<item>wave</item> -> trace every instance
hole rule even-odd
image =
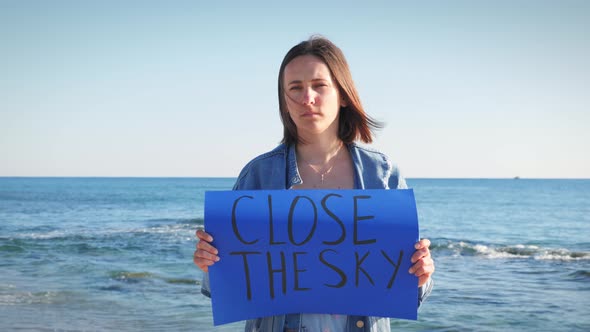
[[[586,281],[590,280],[590,271],[584,270],[579,270],[569,274],[568,276],[571,280],[578,281]]]
[[[62,292],[50,291],[42,291],[38,292],[18,292],[7,294],[0,294],[0,305],[20,305],[43,304],[52,304],[61,301],[66,294]]]
[[[98,228],[83,228],[67,229],[44,225],[27,228],[23,228],[0,235],[0,240],[24,239],[41,240],[48,240],[89,239],[102,238],[127,234],[165,234],[178,235],[184,237],[194,238],[194,234],[196,230],[204,225],[204,218],[162,218],[146,219],[121,223],[117,227],[97,229]]]
[[[21,253],[25,251],[25,250],[22,246],[10,244],[6,244],[8,245],[0,245],[0,252],[11,253]]]
[[[520,258],[540,260],[552,260],[573,261],[590,260],[590,252],[580,251],[574,251],[564,248],[548,248],[535,245],[516,244],[512,245],[498,244],[484,244],[467,241],[443,239],[434,240],[431,249],[435,252],[448,253],[458,256],[479,256],[493,259],[502,258],[512,258],[516,259]]]
[[[78,228],[54,230],[38,232],[28,230],[0,235],[0,256],[5,255],[9,257],[21,257],[25,253],[34,255],[48,250],[54,254],[102,256],[128,254],[135,252],[146,253],[150,252],[162,254],[165,249],[170,254],[182,255],[182,249],[186,246],[192,248],[192,243],[196,242],[195,232],[198,227],[193,224],[173,224],[141,225],[120,225],[116,228]],[[146,246],[146,242],[152,244]]]
[[[127,283],[136,283],[140,282],[144,280],[161,280],[169,284],[186,285],[196,285],[200,284],[199,280],[187,278],[171,278],[163,277],[153,273],[144,271],[145,272],[119,271],[112,271],[108,274],[111,279]]]
[[[160,234],[169,235],[186,238],[188,240],[194,238],[194,234],[199,224],[198,219],[193,223],[181,222],[169,224],[160,224],[144,227],[136,227],[104,229],[94,229],[86,228],[73,230],[69,229],[62,229],[46,231],[27,231],[15,232],[11,234],[0,236],[0,240],[11,240],[15,239],[24,240],[83,240],[102,239],[112,237],[124,237],[130,234]]]
[[[156,218],[152,219],[148,219],[142,221],[150,223],[169,223],[186,224],[203,225],[204,223],[204,218]]]

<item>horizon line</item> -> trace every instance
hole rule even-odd
[[[53,178],[57,179],[62,178],[66,179],[69,178],[73,179],[77,178],[82,179],[158,179],[237,179],[237,176],[43,176],[8,176],[0,175],[0,179],[31,178],[31,179],[38,178],[38,179],[45,178]],[[519,176],[511,177],[432,177],[405,177],[405,179],[428,180],[590,180],[590,177],[523,177]]]

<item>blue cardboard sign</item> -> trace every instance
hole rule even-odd
[[[417,212],[413,191],[409,190],[295,190],[219,191],[205,192],[205,230],[215,238],[213,244],[219,251],[220,261],[209,268],[214,324],[218,325],[246,319],[292,313],[321,313],[389,317],[417,320],[418,279],[407,272],[412,264],[410,260],[419,237]]]

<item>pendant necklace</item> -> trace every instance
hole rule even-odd
[[[306,161],[306,162],[311,169],[317,174],[320,175],[322,186],[324,183],[324,179],[326,175],[330,173],[334,166],[334,164],[333,164],[325,171],[321,172],[316,169],[313,165]]]
[[[307,161],[304,162],[314,171],[314,172],[320,176],[321,184],[322,186],[324,183],[325,176],[329,174],[332,170],[335,164],[335,160],[337,157],[342,147],[342,143],[336,152],[336,153],[332,159],[328,162],[332,164],[331,165],[327,170],[323,171],[321,170],[326,167],[324,166],[318,170],[312,164]]]

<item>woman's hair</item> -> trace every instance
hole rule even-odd
[[[349,144],[359,139],[365,143],[371,143],[373,139],[373,131],[382,127],[383,125],[366,114],[363,108],[345,57],[341,50],[329,40],[320,36],[312,36],[309,40],[301,42],[290,49],[283,59],[279,72],[278,83],[279,107],[284,130],[284,135],[281,143],[292,144],[300,143],[297,133],[297,127],[290,117],[287,106],[284,85],[284,76],[285,68],[294,58],[304,55],[312,55],[317,57],[325,63],[330,71],[332,78],[336,84],[341,97],[347,106],[340,108],[338,136],[344,143]]]

